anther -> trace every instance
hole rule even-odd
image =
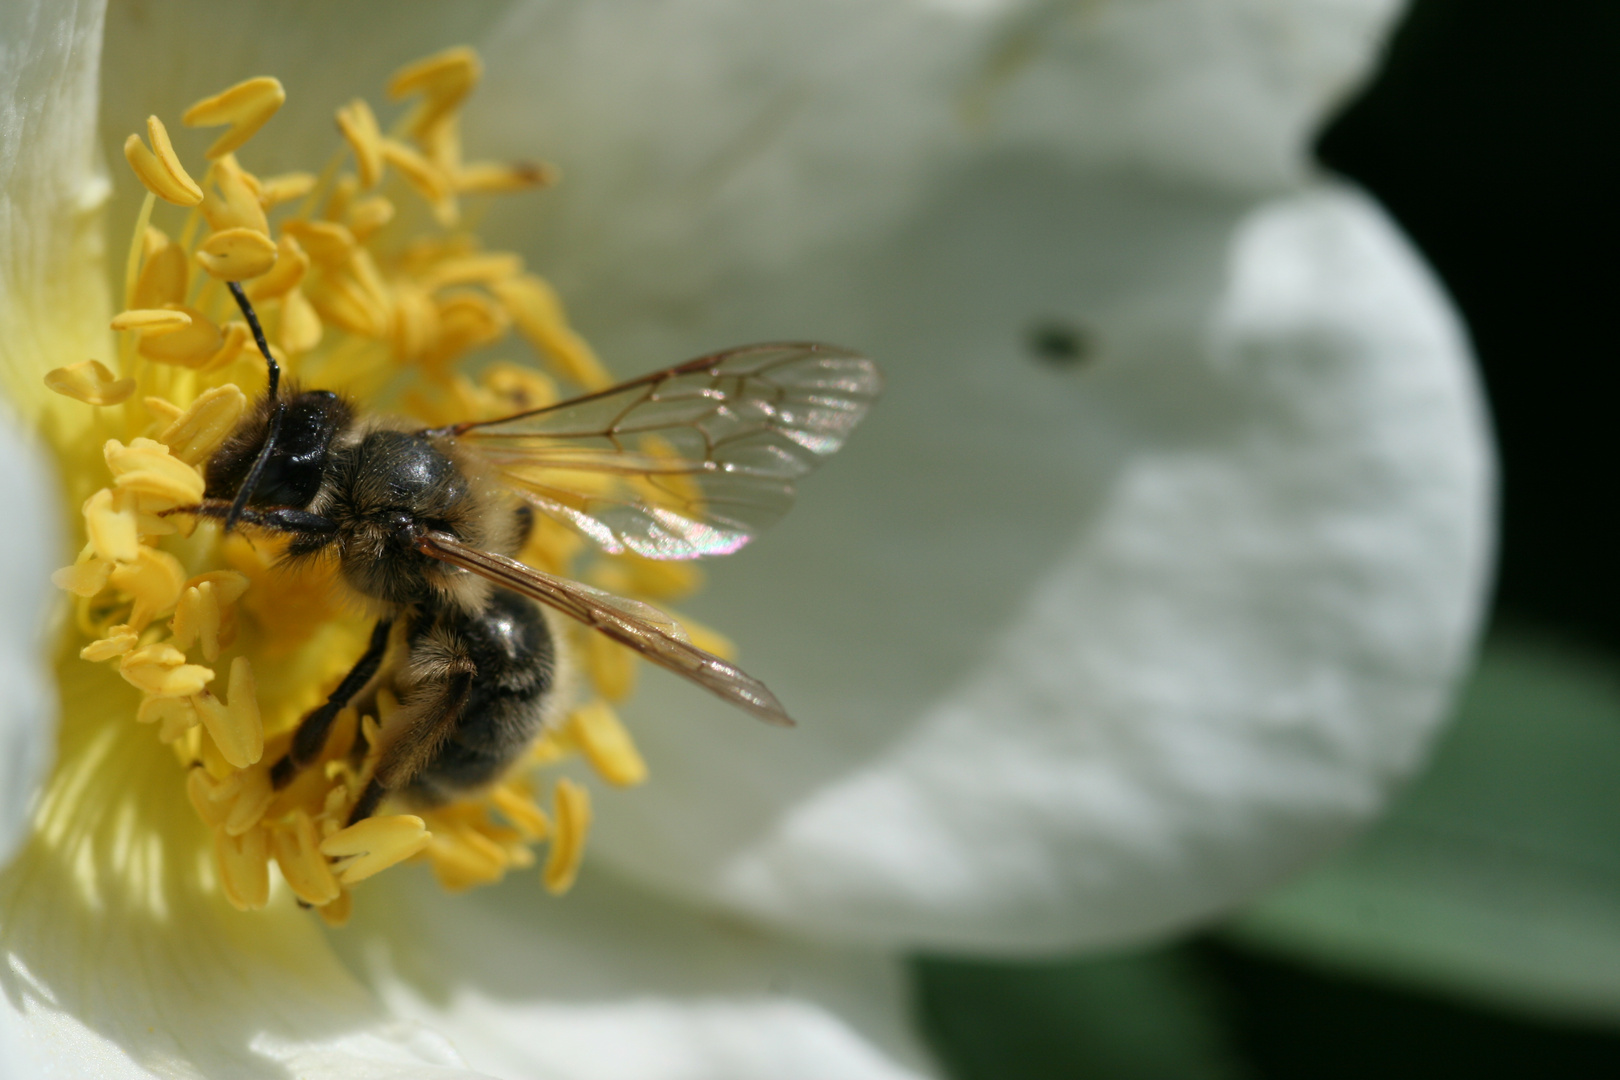
[[[591,821],[591,807],[587,790],[572,780],[564,778],[558,781],[554,793],[554,816],[556,828],[542,873],[543,886],[554,895],[560,895],[572,887],[582,862],[585,844]]]
[[[616,786],[627,787],[642,783],[648,775],[648,769],[628,732],[612,708],[604,702],[596,701],[576,710],[568,719],[569,733],[594,769],[603,779]]]
[[[205,152],[208,158],[217,159],[245,144],[275,113],[285,101],[285,91],[279,80],[273,77],[261,76],[240,82],[218,94],[195,103],[182,115],[182,122],[189,127],[210,127],[228,124],[232,126]]]
[[[202,190],[186,171],[174,151],[162,122],[154,115],[148,118],[148,131],[152,146],[149,150],[137,134],[132,134],[125,140],[124,151],[126,159],[144,186],[155,195],[173,204],[188,207],[198,205],[204,199]]]
[[[196,254],[197,261],[211,275],[217,279],[227,281],[240,281],[261,276],[269,271],[277,260],[277,247],[264,232],[248,228],[232,228],[212,233],[205,241]]]
[[[134,330],[149,335],[157,335],[179,331],[191,325],[192,317],[184,311],[173,309],[130,309],[117,314],[110,322],[110,328],[116,331]]]
[[[381,133],[375,115],[366,100],[357,98],[336,111],[336,121],[341,133],[353,152],[361,186],[368,189],[374,187],[382,177],[384,165]]]
[[[431,838],[422,819],[413,815],[395,815],[382,817],[370,817],[352,824],[324,839],[319,848],[322,854],[337,860],[333,868],[342,884],[352,885],[414,855],[426,847]]]
[[[398,100],[414,93],[422,93],[424,100],[410,120],[410,129],[413,136],[421,137],[451,113],[472,90],[482,75],[482,64],[476,52],[467,46],[456,46],[400,68],[389,81],[386,91],[391,99]]]
[[[118,378],[101,362],[91,359],[52,370],[45,375],[44,382],[51,390],[87,404],[98,406],[116,405],[128,400],[135,390],[135,380],[131,378]]]

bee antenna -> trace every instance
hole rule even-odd
[[[266,362],[268,373],[267,398],[271,409],[266,439],[247,476],[241,485],[225,518],[224,532],[229,534],[241,516],[265,469],[279,434],[285,405],[278,397],[280,369],[270,350],[260,322],[240,283],[232,281],[226,284],[247,322],[259,351]]]

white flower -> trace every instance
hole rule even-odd
[[[259,140],[270,172],[330,146],[330,104],[375,89],[398,63],[458,40],[482,50],[490,75],[468,118],[467,142],[482,153],[555,159],[568,181],[482,225],[553,278],[581,328],[621,375],[746,339],[811,337],[857,345],[885,365],[890,392],[850,448],[806,486],[784,527],[715,568],[694,613],[726,629],[801,720],[798,732],[757,731],[697,693],[649,678],[630,712],[653,782],[599,799],[593,855],[576,893],[553,901],[528,877],[457,897],[406,871],[372,887],[350,928],[329,935],[285,896],[256,913],[178,886],[188,842],[117,844],[118,837],[196,836],[161,748],[86,737],[57,746],[58,768],[115,790],[95,821],[63,821],[46,857],[29,844],[0,878],[0,1074],[213,1076],[908,1077],[932,1072],[906,1023],[899,953],[910,946],[1025,951],[1125,942],[1188,927],[1256,893],[1366,821],[1420,759],[1473,639],[1489,557],[1491,473],[1480,398],[1459,328],[1419,260],[1366,198],[1311,171],[1304,144],[1315,122],[1364,70],[1392,11],[1387,2],[1001,3],[965,1],[711,3],[318,8],[266,20],[235,5],[128,5],[103,18],[99,6],[11,2],[0,8],[0,385],[37,440],[68,446],[79,407],[41,392],[44,370],[111,351],[105,236],[127,236],[134,203],[114,200],[97,162],[144,122],[247,75],[279,74],[291,100]],[[5,701],[0,841],[23,835],[19,789],[53,735],[25,637],[56,508],[23,482],[7,490]],[[90,709],[73,644],[57,667],[65,715]]]

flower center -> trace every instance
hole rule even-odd
[[[492,882],[536,861],[532,846],[549,842],[541,879],[556,894],[575,879],[591,817],[587,786],[566,776],[548,780],[540,770],[576,757],[614,786],[641,783],[647,770],[612,706],[633,691],[635,657],[601,635],[554,626],[561,651],[584,675],[517,767],[477,796],[426,807],[387,802],[378,815],[346,824],[375,770],[385,731],[400,705],[389,681],[337,714],[318,756],[279,789],[271,777],[302,718],[322,704],[368,647],[369,621],[328,560],[282,566],[276,538],[231,532],[180,511],[203,499],[208,461],[253,409],[268,369],[229,291],[240,283],[267,332],[269,349],[288,377],[436,425],[512,414],[558,401],[558,380],[591,391],[611,381],[588,346],[569,326],[553,289],[514,253],[487,250],[460,225],[463,202],[551,184],[550,167],[461,160],[459,112],[482,70],[474,52],[457,47],[404,67],[388,83],[389,98],[411,103],[385,135],[370,105],[358,98],[335,111],[343,144],[322,172],[258,177],[235,157],[285,100],[279,80],[254,77],[190,107],[185,125],[222,128],[199,184],[186,169],[157,116],[125,143],[126,158],[148,192],[132,237],[126,270],[117,373],[95,359],[57,369],[46,378],[52,389],[97,408],[110,480],[82,504],[86,542],[74,564],[57,572],[54,581],[75,596],[83,660],[113,665],[135,692],[127,713],[100,722],[145,724],[175,752],[174,799],[184,794],[212,835],[218,889],[239,909],[260,908],[270,900],[272,862],[291,893],[335,924],[347,919],[356,883],[406,859],[424,859],[451,890]],[[618,593],[666,601],[699,585],[692,565],[591,553],[565,528],[537,515],[522,560]],[[42,816],[70,814],[73,800],[94,797],[63,767],[42,802]],[[547,370],[485,356],[514,330],[533,347]],[[708,651],[729,653],[727,642],[687,624]],[[178,214],[177,227],[159,227],[158,214]]]

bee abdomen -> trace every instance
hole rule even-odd
[[[439,631],[452,631],[460,651],[476,670],[472,688],[451,731],[432,759],[410,785],[410,794],[434,804],[489,784],[518,761],[540,732],[548,696],[555,682],[555,648],[544,617],[535,602],[500,589],[483,608],[473,614],[447,613],[436,622]]]

